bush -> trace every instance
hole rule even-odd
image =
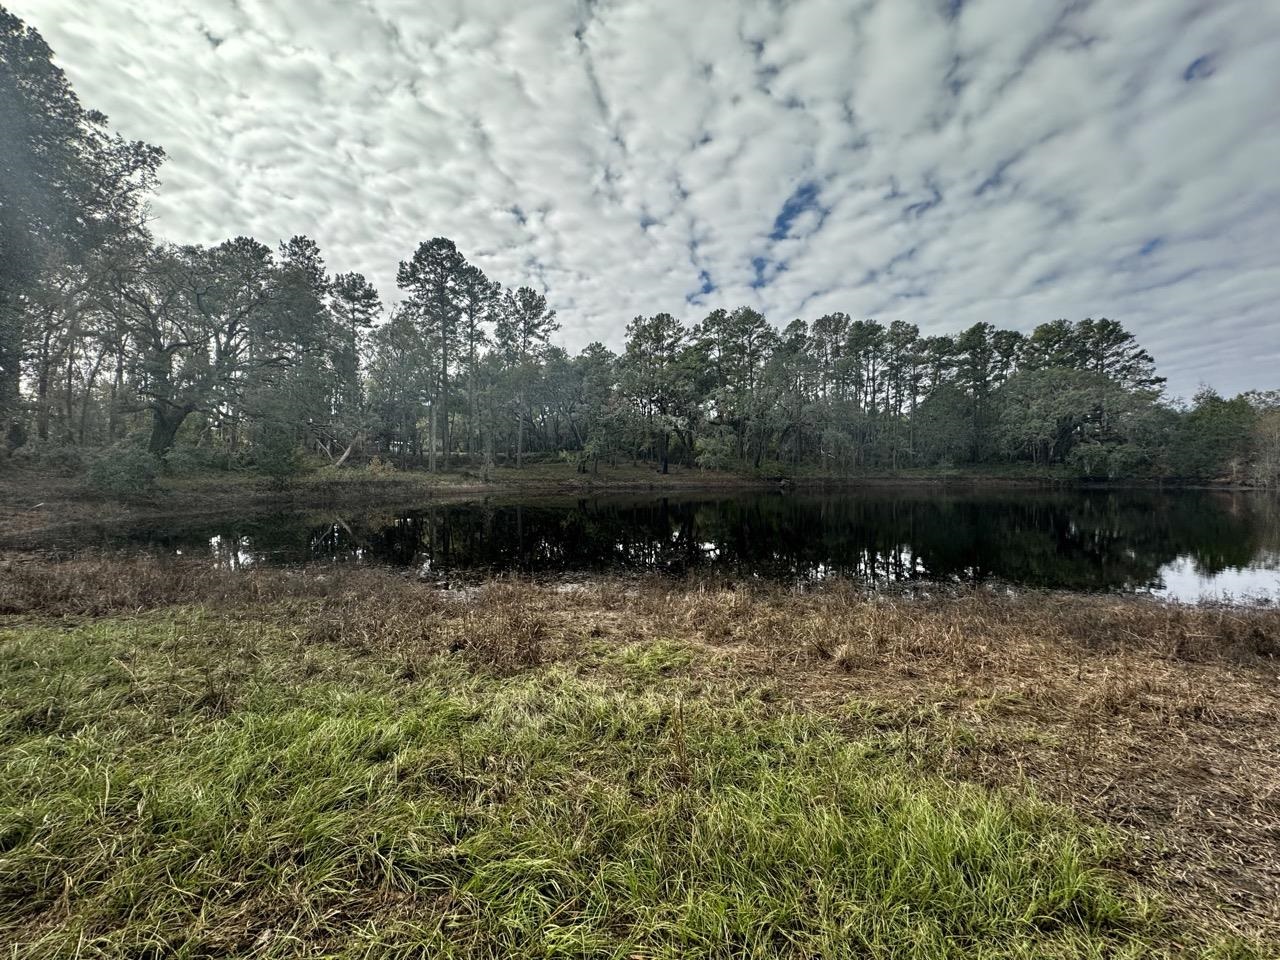
[[[398,473],[394,464],[375,455],[367,464],[366,470],[371,476],[378,477],[388,477]]]
[[[116,497],[127,497],[148,492],[154,487],[160,464],[153,455],[141,447],[125,441],[112,446],[101,452],[90,464],[87,478],[90,487],[100,493]]]
[[[729,437],[723,431],[712,434],[697,437],[695,444],[696,453],[695,462],[698,467],[705,470],[720,470],[727,469],[733,462],[733,445]]]
[[[213,470],[224,471],[231,468],[231,456],[227,451],[207,446],[197,446],[190,444],[177,444],[164,455],[164,464],[169,472],[176,475],[204,473]]]
[[[84,460],[81,450],[76,447],[33,439],[16,449],[12,455],[14,465],[62,476],[71,476],[80,473],[84,466]]]
[[[255,469],[267,479],[273,489],[285,489],[293,479],[308,469],[309,465],[292,429],[286,424],[268,421],[260,426],[254,437],[253,460]]]

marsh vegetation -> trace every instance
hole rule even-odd
[[[0,931],[22,956],[710,956],[939,956],[1264,956],[1280,930],[1275,759],[1280,746],[1274,691],[1280,612],[1262,608],[1175,605],[1147,600],[961,590],[927,605],[836,584],[806,592],[720,581],[604,581],[576,588],[507,580],[464,592],[442,591],[387,571],[211,570],[195,563],[117,558],[9,562],[0,573],[0,765]]]

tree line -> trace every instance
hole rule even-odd
[[[378,459],[433,470],[565,458],[585,472],[622,460],[707,469],[811,469],[838,474],[934,467],[1025,463],[1093,477],[1145,476],[1275,481],[1280,472],[1280,395],[1255,393],[1227,399],[1205,388],[1188,405],[1168,402],[1151,356],[1120,323],[1109,319],[1046,322],[1028,334],[982,322],[950,335],[924,335],[910,322],[879,323],[838,312],[777,327],[752,306],[715,310],[689,321],[664,312],[632,319],[620,354],[597,342],[572,355],[552,340],[560,326],[543,292],[491,278],[444,236],[422,242],[397,265],[397,303],[388,307],[369,280],[357,272],[333,273],[313,239],[297,235],[274,249],[244,236],[211,246],[163,243],[147,229],[146,203],[164,156],[160,149],[111,134],[104,116],[83,107],[37,32],[0,8],[0,261],[0,416],[7,456],[36,463],[72,460],[83,449],[128,448],[174,467],[184,462],[289,472],[307,457],[336,465]]]

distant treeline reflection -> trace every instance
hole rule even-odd
[[[792,580],[837,576],[877,582],[1002,580],[1030,586],[1079,590],[1135,590],[1159,586],[1160,570],[1172,561],[1188,558],[1203,575],[1275,561],[1280,555],[1280,525],[1274,498],[1245,493],[1076,492],[1060,493],[977,493],[904,495],[899,492],[639,498],[604,497],[569,500],[452,503],[395,513],[271,518],[203,530],[137,535],[165,547],[196,552],[212,549],[216,563],[382,562],[437,573],[711,572]]]

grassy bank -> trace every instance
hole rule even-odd
[[[465,594],[438,592],[388,573],[219,572],[146,560],[82,560],[61,565],[15,561],[0,568],[0,934],[17,956],[262,956],[953,957],[1268,956],[1280,933],[1275,759],[1280,749],[1274,690],[1280,611],[1171,607],[1137,600],[967,594],[922,603],[833,588],[810,594],[718,584],[605,583],[577,589],[499,582]]]

